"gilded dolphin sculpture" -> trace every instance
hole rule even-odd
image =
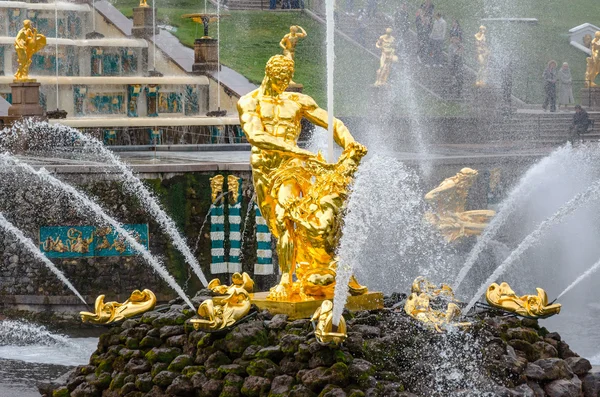
[[[504,282],[499,285],[496,283],[491,284],[486,291],[486,300],[493,307],[512,312],[525,317],[536,318],[546,318],[559,313],[561,308],[561,304],[548,304],[548,299],[547,294],[542,288],[536,288],[537,295],[529,295],[517,296],[507,283]]]
[[[98,296],[95,303],[95,313],[85,312],[79,312],[83,323],[87,322],[95,324],[107,324],[115,322],[141,314],[153,309],[156,304],[156,297],[154,293],[147,289],[142,291],[136,290],[132,292],[130,298],[123,303],[115,302],[104,302],[105,295]]]

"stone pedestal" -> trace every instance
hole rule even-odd
[[[582,88],[580,92],[581,105],[589,109],[597,110],[600,109],[600,87],[592,87],[588,88]]]
[[[156,33],[158,35],[159,31],[158,27],[153,33],[153,26],[152,7],[137,7],[133,9],[133,19],[132,36],[139,38],[148,38],[152,37]]]
[[[8,116],[25,117],[43,117],[45,112],[41,105],[39,104],[40,98],[40,93],[39,89],[41,84],[37,82],[21,82],[10,84],[12,92],[12,105],[8,110]]]
[[[267,310],[272,314],[285,314],[292,320],[304,318],[310,318],[321,305],[324,299],[318,299],[307,301],[273,301],[268,299],[269,292],[259,292],[251,295],[251,302],[261,310]],[[372,310],[383,309],[383,294],[380,292],[369,292],[363,295],[353,296],[349,296],[345,307],[351,311]]]
[[[202,73],[210,71],[216,71],[220,67],[218,61],[218,40],[211,38],[200,38],[195,40],[194,45],[194,51],[195,57],[192,69],[194,73]]]
[[[303,91],[303,85],[301,84],[296,83],[292,82],[292,84],[291,82],[286,90],[288,92],[295,92],[302,93]]]

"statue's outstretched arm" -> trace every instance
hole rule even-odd
[[[238,103],[238,109],[240,116],[241,125],[249,143],[257,148],[269,151],[276,151],[284,153],[292,154],[302,159],[309,159],[316,156],[309,151],[300,148],[281,139],[277,139],[266,132],[260,117],[256,110],[256,100],[252,98],[242,98]]]
[[[300,29],[301,33],[297,34],[299,37],[303,38],[307,37],[307,33],[301,26],[297,25],[297,28]]]
[[[326,129],[328,128],[328,113],[323,109],[319,108],[315,101],[311,98],[307,96],[303,96],[301,100],[303,105],[305,108],[304,116],[311,122],[316,125]],[[350,144],[355,141],[348,129],[341,120],[334,118],[334,141],[340,146],[345,149]]]

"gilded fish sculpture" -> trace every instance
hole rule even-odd
[[[454,176],[446,179],[435,189],[425,195],[425,199],[431,206],[433,211],[426,213],[425,218],[438,229],[448,242],[453,242],[469,236],[476,236],[481,234],[496,212],[492,210],[476,210],[466,211],[465,208],[469,191],[476,179],[478,171],[468,168],[464,168]]]
[[[444,332],[448,326],[457,326],[461,328],[465,328],[471,325],[469,322],[459,322],[458,319],[462,313],[457,301],[451,288],[447,285],[443,284],[439,287],[435,286],[423,277],[419,277],[413,282],[411,293],[408,297],[404,307],[404,310],[408,315],[439,332]],[[442,304],[447,304],[444,309],[437,309],[432,307],[432,300],[437,300],[442,302]]]
[[[286,91],[294,75],[295,61],[283,55],[276,55],[268,61],[263,82],[259,88],[242,97],[237,104],[243,130],[252,147],[250,160],[258,205],[270,231],[277,240],[277,252],[282,276],[279,284],[271,289],[269,299],[280,301],[300,301],[331,298],[335,284],[337,261],[335,250],[341,234],[342,215],[348,195],[348,189],[358,165],[368,151],[364,146],[356,142],[344,124],[335,118],[333,127],[335,142],[344,149],[342,155],[335,164],[327,163],[320,153],[316,154],[297,146],[303,118],[322,128],[328,128],[328,114],[310,97],[300,93]],[[352,279],[349,291],[356,294],[366,293],[367,289]]]
[[[505,281],[499,285],[496,283],[491,284],[486,291],[486,299],[489,304],[496,308],[515,313],[521,316],[532,318],[547,318],[556,314],[560,313],[561,308],[561,304],[548,304],[548,299],[547,294],[542,288],[536,288],[537,295],[528,295],[518,296]]]
[[[342,315],[338,327],[333,326],[333,303],[329,300],[325,300],[312,316],[311,321],[315,330],[315,336],[318,342],[325,344],[331,344],[340,345],[347,337],[347,329],[345,320]]]
[[[116,322],[142,314],[154,308],[157,300],[155,294],[147,288],[142,291],[137,290],[133,291],[129,299],[122,303],[116,302],[104,302],[105,295],[98,296],[95,303],[95,313],[87,312],[80,312],[82,322],[96,324],[107,324]]]

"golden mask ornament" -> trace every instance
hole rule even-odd
[[[18,33],[15,39],[14,46],[17,54],[18,68],[16,73],[14,76],[16,82],[34,82],[35,79],[29,79],[29,69],[32,62],[32,56],[46,46],[46,37],[43,35],[38,33],[37,29],[33,28],[30,20],[25,20],[23,23],[23,27]]]
[[[315,336],[318,342],[325,344],[333,343],[333,344],[338,345],[342,343],[347,337],[346,323],[344,317],[340,317],[339,325],[336,328],[333,324],[333,303],[329,300],[325,300],[312,316],[311,321],[315,330]]]
[[[457,321],[461,314],[461,310],[457,303],[459,303],[454,297],[453,291],[448,285],[443,284],[439,287],[435,286],[423,277],[419,277],[413,282],[411,293],[408,297],[403,310],[410,316],[439,332],[443,332],[449,326],[456,326],[465,328],[471,325],[469,322],[459,322]],[[431,307],[431,301],[435,299],[441,300],[444,305],[447,301],[447,305],[444,310],[435,309]]]
[[[548,304],[548,299],[547,294],[542,288],[536,288],[537,295],[529,295],[517,296],[507,283],[505,281],[499,285],[496,283],[491,284],[486,291],[486,301],[493,307],[515,313],[521,316],[532,318],[546,318],[559,313],[561,308],[561,304]]]
[[[315,296],[327,298],[332,296],[336,265],[335,250],[341,234],[341,219],[348,192],[348,186],[362,158],[367,152],[366,148],[355,141],[346,127],[339,119],[334,121],[334,139],[344,150],[336,164],[330,164],[320,155],[298,147],[297,142],[301,129],[300,121],[304,118],[316,125],[327,129],[328,117],[327,112],[319,107],[311,97],[300,93],[285,92],[294,75],[294,61],[282,55],[276,55],[269,60],[266,66],[264,80],[259,88],[242,97],[237,104],[243,131],[252,147],[250,160],[258,205],[270,231],[277,240],[277,250],[282,277],[278,285],[271,289],[269,299],[282,301],[311,299]],[[355,291],[366,292],[366,288],[357,284]],[[298,281],[292,281],[295,273]]]
[[[468,236],[476,236],[481,234],[496,212],[492,210],[477,210],[465,211],[469,190],[475,181],[478,174],[478,171],[468,168],[464,168],[454,176],[446,179],[435,189],[425,195],[425,199],[431,206],[433,211],[425,214],[426,220],[435,226],[449,242],[455,241]]]
[[[88,322],[94,324],[107,324],[123,320],[138,315],[142,314],[154,308],[157,300],[155,294],[147,288],[142,291],[137,290],[133,291],[129,299],[122,303],[116,302],[104,302],[105,295],[98,296],[95,302],[95,313],[85,312],[79,312],[83,323]]]
[[[219,196],[223,193],[224,176],[222,175],[217,175],[211,178],[210,177],[211,197],[211,201],[214,205]]]
[[[230,196],[229,197],[229,202],[233,205],[237,203],[239,198],[239,194],[240,180],[239,178],[233,175],[228,175],[227,179],[228,191]]]

